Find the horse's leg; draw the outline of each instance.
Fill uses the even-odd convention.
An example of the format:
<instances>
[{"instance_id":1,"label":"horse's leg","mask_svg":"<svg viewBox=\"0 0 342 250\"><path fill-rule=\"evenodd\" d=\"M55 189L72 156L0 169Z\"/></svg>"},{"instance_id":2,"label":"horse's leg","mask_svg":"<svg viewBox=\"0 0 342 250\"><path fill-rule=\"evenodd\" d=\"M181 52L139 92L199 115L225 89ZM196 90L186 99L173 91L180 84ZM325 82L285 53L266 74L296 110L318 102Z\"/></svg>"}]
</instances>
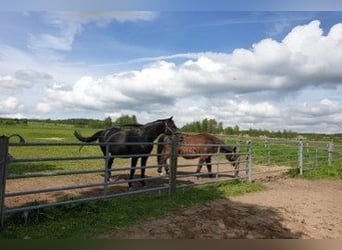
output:
<instances>
[{"instance_id":1,"label":"horse's leg","mask_svg":"<svg viewBox=\"0 0 342 250\"><path fill-rule=\"evenodd\" d=\"M163 161L162 159L158 159L158 165L157 172L161 175L162 175Z\"/></svg>"},{"instance_id":2,"label":"horse's leg","mask_svg":"<svg viewBox=\"0 0 342 250\"><path fill-rule=\"evenodd\" d=\"M105 177L106 181L110 181L111 175L111 170L114 160L114 156L113 158L110 152L108 152L107 151L106 146L100 146L100 148L102 152L105 159L105 164L107 164L105 173ZM106 154L108 153L108 155Z\"/></svg>"},{"instance_id":3,"label":"horse's leg","mask_svg":"<svg viewBox=\"0 0 342 250\"><path fill-rule=\"evenodd\" d=\"M162 174L162 170L164 167L164 169L167 175L169 170L167 163L168 156L166 155L162 155L159 160L158 165L157 173L158 172L161 176Z\"/></svg>"},{"instance_id":4,"label":"horse's leg","mask_svg":"<svg viewBox=\"0 0 342 250\"><path fill-rule=\"evenodd\" d=\"M235 170L234 174L234 178L238 177L239 171L239 166L238 162L235 162L233 166L234 166L234 170Z\"/></svg>"},{"instance_id":5,"label":"horse's leg","mask_svg":"<svg viewBox=\"0 0 342 250\"><path fill-rule=\"evenodd\" d=\"M109 181L111 177L111 171L114 160L115 159L111 157L108 161L108 168L107 181Z\"/></svg>"},{"instance_id":6,"label":"horse's leg","mask_svg":"<svg viewBox=\"0 0 342 250\"><path fill-rule=\"evenodd\" d=\"M200 173L201 171L201 169L205 160L203 157L200 157L199 161L198 162L198 166L196 172L196 173ZM199 178L199 176L196 177Z\"/></svg>"},{"instance_id":7,"label":"horse's leg","mask_svg":"<svg viewBox=\"0 0 342 250\"><path fill-rule=\"evenodd\" d=\"M166 157L164 164L163 162L165 173L167 176L169 173L169 164L167 163L167 159Z\"/></svg>"},{"instance_id":8,"label":"horse's leg","mask_svg":"<svg viewBox=\"0 0 342 250\"><path fill-rule=\"evenodd\" d=\"M167 161L169 156L167 155L165 156L164 157L162 163L162 167L164 167L165 173L167 176L169 173L169 166Z\"/></svg>"},{"instance_id":9,"label":"horse's leg","mask_svg":"<svg viewBox=\"0 0 342 250\"><path fill-rule=\"evenodd\" d=\"M137 163L139 158L137 157L132 157L131 162L131 166L129 180L132 180L134 177L135 172ZM128 183L130 189L132 186L132 182L130 181Z\"/></svg>"},{"instance_id":10,"label":"horse's leg","mask_svg":"<svg viewBox=\"0 0 342 250\"><path fill-rule=\"evenodd\" d=\"M206 164L209 176L211 178L213 177L212 170L211 160L211 156L208 156L205 161L206 161Z\"/></svg>"},{"instance_id":11,"label":"horse's leg","mask_svg":"<svg viewBox=\"0 0 342 250\"><path fill-rule=\"evenodd\" d=\"M162 149L164 150L160 153L162 154L159 159L158 166L158 173L161 175L163 175L162 171L163 167L166 175L167 175L169 170L167 163L168 157L169 159L169 154L166 149Z\"/></svg>"},{"instance_id":12,"label":"horse's leg","mask_svg":"<svg viewBox=\"0 0 342 250\"><path fill-rule=\"evenodd\" d=\"M163 150L160 152L158 151L159 156L158 154L157 159L157 165L158 163L157 172L161 175L162 175L162 171L163 165L165 154L164 155L164 150Z\"/></svg>"},{"instance_id":13,"label":"horse's leg","mask_svg":"<svg viewBox=\"0 0 342 250\"><path fill-rule=\"evenodd\" d=\"M141 157L141 176L140 176L142 179L145 178L145 169L148 158L148 156L143 156L145 157ZM144 180L139 181L141 182L142 186L145 186L146 184Z\"/></svg>"}]
</instances>

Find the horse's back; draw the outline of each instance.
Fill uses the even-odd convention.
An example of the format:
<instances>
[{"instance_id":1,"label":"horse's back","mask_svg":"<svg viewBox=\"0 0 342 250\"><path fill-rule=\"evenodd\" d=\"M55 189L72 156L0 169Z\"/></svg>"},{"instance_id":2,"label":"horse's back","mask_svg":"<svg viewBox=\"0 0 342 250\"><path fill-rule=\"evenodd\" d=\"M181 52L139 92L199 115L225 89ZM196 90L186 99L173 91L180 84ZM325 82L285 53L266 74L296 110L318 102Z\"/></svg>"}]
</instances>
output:
<instances>
[{"instance_id":1,"label":"horse's back","mask_svg":"<svg viewBox=\"0 0 342 250\"><path fill-rule=\"evenodd\" d=\"M199 133L201 134L196 134L192 135L188 134L184 134L182 135L184 144L224 144L224 142L220 139L213 135L206 133Z\"/></svg>"},{"instance_id":2,"label":"horse's back","mask_svg":"<svg viewBox=\"0 0 342 250\"><path fill-rule=\"evenodd\" d=\"M152 143L150 144L147 140L134 130L127 131L123 130L121 130L112 134L107 138L106 142L110 143L114 143L110 146L110 152L114 155L132 155L147 154L151 152L153 148L153 144Z\"/></svg>"}]
</instances>

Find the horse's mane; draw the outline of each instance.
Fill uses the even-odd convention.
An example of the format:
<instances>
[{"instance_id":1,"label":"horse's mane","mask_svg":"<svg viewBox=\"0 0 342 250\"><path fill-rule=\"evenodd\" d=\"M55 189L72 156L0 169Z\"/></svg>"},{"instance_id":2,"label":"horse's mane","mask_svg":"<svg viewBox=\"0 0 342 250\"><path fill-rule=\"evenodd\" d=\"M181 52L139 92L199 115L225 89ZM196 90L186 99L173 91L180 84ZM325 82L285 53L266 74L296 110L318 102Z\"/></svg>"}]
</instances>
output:
<instances>
[{"instance_id":1,"label":"horse's mane","mask_svg":"<svg viewBox=\"0 0 342 250\"><path fill-rule=\"evenodd\" d=\"M141 124L136 124L138 123L134 124L124 124L119 126L122 127L134 127L135 128L145 126Z\"/></svg>"}]
</instances>

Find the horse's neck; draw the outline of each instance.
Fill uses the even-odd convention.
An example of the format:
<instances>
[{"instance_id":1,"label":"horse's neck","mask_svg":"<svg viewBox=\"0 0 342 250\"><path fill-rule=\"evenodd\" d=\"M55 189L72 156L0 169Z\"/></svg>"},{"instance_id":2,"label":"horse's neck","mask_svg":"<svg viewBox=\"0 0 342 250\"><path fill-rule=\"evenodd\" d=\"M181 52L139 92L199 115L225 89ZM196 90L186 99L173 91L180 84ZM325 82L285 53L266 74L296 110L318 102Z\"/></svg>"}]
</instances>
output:
<instances>
[{"instance_id":1,"label":"horse's neck","mask_svg":"<svg viewBox=\"0 0 342 250\"><path fill-rule=\"evenodd\" d=\"M232 148L229 146L219 146L221 147L221 151L225 152L226 153L232 153L233 152L233 148Z\"/></svg>"},{"instance_id":2,"label":"horse's neck","mask_svg":"<svg viewBox=\"0 0 342 250\"><path fill-rule=\"evenodd\" d=\"M161 134L164 132L165 128L161 122L155 122L157 123L148 124L142 128L140 128L144 130L145 137L146 136L148 140L148 141L152 142L153 141Z\"/></svg>"}]
</instances>

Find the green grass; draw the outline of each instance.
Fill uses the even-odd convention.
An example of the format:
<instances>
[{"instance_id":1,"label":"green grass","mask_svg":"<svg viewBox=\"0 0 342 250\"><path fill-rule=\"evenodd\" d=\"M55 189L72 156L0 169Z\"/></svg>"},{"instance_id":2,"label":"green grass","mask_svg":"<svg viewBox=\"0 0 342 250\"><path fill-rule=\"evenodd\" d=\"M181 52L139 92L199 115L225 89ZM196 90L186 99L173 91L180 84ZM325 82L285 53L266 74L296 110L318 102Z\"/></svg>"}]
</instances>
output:
<instances>
[{"instance_id":1,"label":"green grass","mask_svg":"<svg viewBox=\"0 0 342 250\"><path fill-rule=\"evenodd\" d=\"M73 133L76 128L72 125L46 123L30 122L28 126L22 125L7 125L0 127L0 135L4 134L8 135L17 133L23 136L27 142L59 143L68 142L78 143L77 139L74 137ZM291 144L281 143L274 143L265 148L265 141L255 138L252 141L253 161L253 165L271 165L275 166L279 165L284 166L284 165L296 167L298 159L298 145L294 140ZM102 154L98 146L88 146L79 151L79 146L51 146L47 147L43 146L28 146L26 147L12 146L9 149L11 155L18 158L64 157L73 157L96 156L101 157ZM39 169L44 172L44 168L48 171L56 169L57 170L97 169L103 166L103 159L97 159L99 160L68 161L49 162L44 164L26 164L24 168L22 165L16 168L10 168L16 173L21 173L33 171L35 172ZM327 156L326 147L321 147L315 148L310 146L309 148L304 148L303 153L304 165L314 167L327 163ZM79 128L83 135L89 136L100 129L83 128ZM127 160L115 159L115 166L127 166ZM238 139L233 139L225 138L225 143L233 145L237 143ZM241 141L241 151L244 155L247 150L245 141ZM17 142L18 138L11 138L11 142Z\"/></svg>"},{"instance_id":2,"label":"green grass","mask_svg":"<svg viewBox=\"0 0 342 250\"><path fill-rule=\"evenodd\" d=\"M41 123L29 123L29 126L21 125L2 126L0 129L0 135L21 134L27 143L45 143L49 144L68 143L80 143L74 136L73 133L76 128L72 125L68 125ZM87 157L89 156L102 157L102 153L97 145L83 147L81 151L79 145L67 146L52 145L46 146L17 146L13 145L9 147L9 152L14 158L19 159L47 158L80 157ZM100 169L104 168L104 159L96 159L94 160L64 161L30 162L31 163L15 163L11 164L8 173L11 174L21 174L40 173L58 171L89 170ZM80 131L87 137L100 129L81 128ZM115 162L115 166L128 166L128 160L117 159ZM14 137L10 139L10 143L14 143L18 142L18 138Z\"/></svg>"},{"instance_id":3,"label":"green grass","mask_svg":"<svg viewBox=\"0 0 342 250\"><path fill-rule=\"evenodd\" d=\"M215 184L180 190L173 196L152 194L104 201L91 202L82 204L61 206L47 209L35 210L30 212L27 225L23 224L22 214L14 214L6 217L5 223L6 229L0 233L0 239L15 238L21 239L26 238L60 239L69 238L89 238L112 230L118 229L138 223L150 218L160 218L177 210L217 199L230 197L250 192L262 190L261 184L238 182L229 184ZM2 126L0 130L0 135L21 134L27 142L61 143L66 142L79 142L73 135L74 126L68 125L33 123L28 125ZM57 157L103 156L98 146L88 146L79 151L79 146L24 146L10 146L10 154L18 159L24 158ZM104 169L104 159L95 160L67 161L32 162L28 163L12 163L8 170L8 174L22 174L61 171ZM253 140L253 166L262 165L290 165L296 167L298 155L296 144L291 145L273 144L268 152L262 140ZM325 150L304 150L304 166L311 166L310 170L305 170L302 178L315 179L342 179L342 165L337 163L331 166L326 166L327 155ZM99 129L80 128L82 134L87 137ZM129 166L128 159L117 159L114 166ZM296 169L292 172L292 176L298 176ZM246 151L246 145L242 142L242 150ZM11 142L17 142L17 138L11 138ZM227 141L232 145L237 142ZM316 166L326 165L320 169Z\"/></svg>"},{"instance_id":4,"label":"green grass","mask_svg":"<svg viewBox=\"0 0 342 250\"><path fill-rule=\"evenodd\" d=\"M175 195L170 196L166 194L147 194L131 197L121 198L105 201L100 201L68 205L31 211L29 214L27 225L23 224L22 214L15 214L7 216L5 220L5 228L0 234L0 239L64 239L68 238L79 239L91 238L111 231L120 229L153 218L160 218L177 210L191 207L198 204L224 198L241 195L247 193L263 190L263 186L260 184L236 181L229 183L213 184L195 187L177 191Z\"/></svg>"},{"instance_id":5,"label":"green grass","mask_svg":"<svg viewBox=\"0 0 342 250\"><path fill-rule=\"evenodd\" d=\"M29 123L29 126L21 125L7 125L1 126L0 135L4 134L7 135L15 134L19 134L24 137L27 142L54 142L58 141L67 142L77 142L77 141L73 134L75 127L71 125L67 125L38 123ZM81 131L85 133L90 133L96 131L96 129L82 128ZM11 142L16 142L17 140L15 137L11 138Z\"/></svg>"},{"instance_id":6,"label":"green grass","mask_svg":"<svg viewBox=\"0 0 342 250\"><path fill-rule=\"evenodd\" d=\"M294 140L290 141L284 140L269 140L267 144L265 144L265 141L258 138L252 138L252 145L253 165L274 166L286 166L297 167L298 163L298 146L299 148L298 142ZM318 142L303 143L303 161L304 165L310 167L314 167L322 165L326 165L328 161L328 155L326 143ZM338 149L337 145L335 145L335 151L333 157L334 161L341 161L342 157L340 153L342 149ZM247 150L247 145L242 141L241 146L242 153L245 154ZM239 142L236 140L226 140L225 143L233 145Z\"/></svg>"},{"instance_id":7,"label":"green grass","mask_svg":"<svg viewBox=\"0 0 342 250\"><path fill-rule=\"evenodd\" d=\"M292 177L309 179L310 180L317 180L321 179L334 180L342 180L342 163L336 163L329 166L327 165L323 165L319 167L304 169L303 174L304 175L299 175L298 170L296 169L291 170L289 173Z\"/></svg>"}]
</instances>

